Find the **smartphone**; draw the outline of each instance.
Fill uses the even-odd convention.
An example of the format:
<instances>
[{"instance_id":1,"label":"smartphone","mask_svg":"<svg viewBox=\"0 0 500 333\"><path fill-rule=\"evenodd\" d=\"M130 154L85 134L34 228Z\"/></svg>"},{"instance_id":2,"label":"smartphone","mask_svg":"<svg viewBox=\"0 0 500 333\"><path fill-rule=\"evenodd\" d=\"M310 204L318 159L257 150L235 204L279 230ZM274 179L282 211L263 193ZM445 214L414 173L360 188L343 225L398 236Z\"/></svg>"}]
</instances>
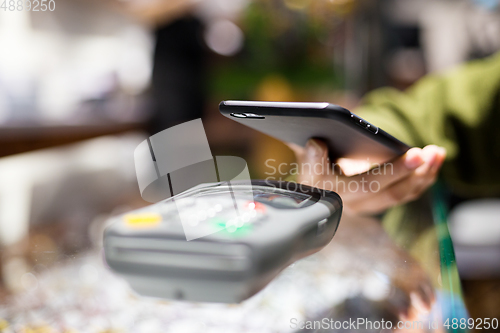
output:
<instances>
[{"instance_id":1,"label":"smartphone","mask_svg":"<svg viewBox=\"0 0 500 333\"><path fill-rule=\"evenodd\" d=\"M384 163L405 153L410 147L375 125L370 123L346 109L337 105L326 103L304 102L275 102L253 101L239 101L230 100L219 103L219 110L224 116L282 141L294 143L303 147L310 138L317 138L325 141L329 149L329 154L331 159L345 158L368 161L372 163Z\"/></svg>"}]
</instances>

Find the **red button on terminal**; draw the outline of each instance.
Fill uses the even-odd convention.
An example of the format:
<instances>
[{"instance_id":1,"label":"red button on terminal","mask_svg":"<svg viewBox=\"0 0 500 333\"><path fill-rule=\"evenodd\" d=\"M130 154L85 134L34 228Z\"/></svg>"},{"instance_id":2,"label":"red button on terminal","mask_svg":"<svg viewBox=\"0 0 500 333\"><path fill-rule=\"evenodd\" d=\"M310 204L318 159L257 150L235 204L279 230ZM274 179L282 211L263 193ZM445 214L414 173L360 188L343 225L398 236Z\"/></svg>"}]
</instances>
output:
<instances>
[{"instance_id":1,"label":"red button on terminal","mask_svg":"<svg viewBox=\"0 0 500 333\"><path fill-rule=\"evenodd\" d=\"M248 203L247 201L246 207L249 209L255 210L262 213L266 211L265 205L264 205L261 203L253 201L249 201Z\"/></svg>"}]
</instances>

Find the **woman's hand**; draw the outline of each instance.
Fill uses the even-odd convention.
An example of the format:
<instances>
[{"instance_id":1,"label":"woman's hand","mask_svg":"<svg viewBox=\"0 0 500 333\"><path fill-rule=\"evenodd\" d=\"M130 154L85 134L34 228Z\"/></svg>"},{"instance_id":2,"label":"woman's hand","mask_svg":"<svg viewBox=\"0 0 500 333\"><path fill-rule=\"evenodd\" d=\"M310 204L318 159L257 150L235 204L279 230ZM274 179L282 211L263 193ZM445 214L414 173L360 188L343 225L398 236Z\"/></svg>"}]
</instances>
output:
<instances>
[{"instance_id":1,"label":"woman's hand","mask_svg":"<svg viewBox=\"0 0 500 333\"><path fill-rule=\"evenodd\" d=\"M337 192L342 198L345 211L358 214L372 214L381 212L393 206L415 200L431 185L435 182L439 170L446 156L446 151L441 147L430 145L423 148L412 148L402 156L392 161L373 169L360 173L353 163L336 163L332 165L328 158L328 150L325 143L316 139L310 139L304 148L294 144L289 144L290 148L295 152L298 165L298 182L303 184Z\"/></svg>"}]
</instances>

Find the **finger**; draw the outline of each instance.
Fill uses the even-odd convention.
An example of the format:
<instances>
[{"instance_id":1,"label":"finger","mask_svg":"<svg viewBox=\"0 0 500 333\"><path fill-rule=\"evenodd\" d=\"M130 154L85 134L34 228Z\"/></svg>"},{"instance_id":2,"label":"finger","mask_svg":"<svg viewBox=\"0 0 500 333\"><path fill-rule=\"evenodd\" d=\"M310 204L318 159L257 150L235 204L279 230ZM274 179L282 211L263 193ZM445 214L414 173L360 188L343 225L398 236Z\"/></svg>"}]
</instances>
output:
<instances>
[{"instance_id":1,"label":"finger","mask_svg":"<svg viewBox=\"0 0 500 333\"><path fill-rule=\"evenodd\" d=\"M353 203L349 203L350 208L357 212L372 213L379 213L393 206L414 200L420 196L424 190L434 182L435 177L428 175L419 176L413 175L382 190L378 193L372 193L372 197L368 199L357 200ZM374 186L371 187L373 190Z\"/></svg>"},{"instance_id":2,"label":"finger","mask_svg":"<svg viewBox=\"0 0 500 333\"><path fill-rule=\"evenodd\" d=\"M364 173L373 168L372 162L370 163L369 159L364 160L362 159L340 158L334 164L339 167L339 170L341 170L342 174L348 177L357 175L358 174Z\"/></svg>"},{"instance_id":3,"label":"finger","mask_svg":"<svg viewBox=\"0 0 500 333\"><path fill-rule=\"evenodd\" d=\"M313 163L317 162L321 162L321 159L328 156L328 149L325 143L320 140L316 139L309 139L304 147L298 145L294 143L288 142L285 143L294 153L296 156L297 162L309 162Z\"/></svg>"},{"instance_id":4,"label":"finger","mask_svg":"<svg viewBox=\"0 0 500 333\"><path fill-rule=\"evenodd\" d=\"M434 160L433 158L431 165L432 163L431 171L436 173L438 172L446 157L446 151L443 147L439 147L434 145L429 145L423 148L424 160L428 161L432 159L432 155L434 155Z\"/></svg>"},{"instance_id":5,"label":"finger","mask_svg":"<svg viewBox=\"0 0 500 333\"><path fill-rule=\"evenodd\" d=\"M374 186L372 182L368 188L371 190L370 197L363 197L359 196L348 204L351 210L358 212L371 213L376 213L381 212L395 205L405 203L416 199L431 185L435 182L439 168L442 162L441 158L437 158L431 153L427 153L425 157L427 161L421 166L411 175L385 188L378 186Z\"/></svg>"},{"instance_id":6,"label":"finger","mask_svg":"<svg viewBox=\"0 0 500 333\"><path fill-rule=\"evenodd\" d=\"M425 163L422 149L418 148L411 148L402 156L396 159L395 161L384 164L377 168L370 170L365 173L350 177L349 180L360 181L365 181L369 183L376 181L380 186L381 189L385 188L389 185L409 176L412 172L420 166Z\"/></svg>"},{"instance_id":7,"label":"finger","mask_svg":"<svg viewBox=\"0 0 500 333\"><path fill-rule=\"evenodd\" d=\"M302 160L299 164L299 182L309 185L320 183L317 186L321 187L321 180L323 176L331 174L331 168L328 156L328 150L326 144L320 140L310 139L306 145Z\"/></svg>"},{"instance_id":8,"label":"finger","mask_svg":"<svg viewBox=\"0 0 500 333\"><path fill-rule=\"evenodd\" d=\"M424 165L421 166L415 170L414 174L417 178L414 183L412 191L408 191L408 196L402 201L407 202L413 200L417 198L428 188L435 183L440 169L444 161L446 154L446 152L444 148L433 145L430 145L423 148L423 157L425 161Z\"/></svg>"},{"instance_id":9,"label":"finger","mask_svg":"<svg viewBox=\"0 0 500 333\"><path fill-rule=\"evenodd\" d=\"M345 203L346 208L355 212L372 212L384 211L390 204L394 204L393 200L386 202L380 194L390 185L410 176L415 170L424 163L422 149L418 148L412 148L405 154L394 161L388 163L364 173L354 176L341 178L339 182L349 183L349 187L344 191L340 191ZM336 190L342 189L338 185Z\"/></svg>"},{"instance_id":10,"label":"finger","mask_svg":"<svg viewBox=\"0 0 500 333\"><path fill-rule=\"evenodd\" d=\"M305 148L298 145L294 143L289 142L285 142L286 145L293 151L296 156L297 160L301 159L303 157L305 150Z\"/></svg>"},{"instance_id":11,"label":"finger","mask_svg":"<svg viewBox=\"0 0 500 333\"><path fill-rule=\"evenodd\" d=\"M446 152L444 148L433 145L430 145L423 148L423 157L425 161L424 165L421 166L415 170L414 174L419 177L421 181L416 183L412 193L408 196L418 197L419 195L436 181L438 173L444 161L446 154Z\"/></svg>"},{"instance_id":12,"label":"finger","mask_svg":"<svg viewBox=\"0 0 500 333\"><path fill-rule=\"evenodd\" d=\"M366 203L368 205L380 205L377 209L373 206L370 210L382 211L390 206L410 201L416 199L426 189L435 182L438 172L445 158L446 154L444 148L433 145L429 145L419 151L419 157L424 163L411 172L405 177L394 177L395 181L388 184L383 182L387 177L369 177L369 173L360 175L362 180L368 185L369 191L362 187L363 193L355 193L347 199L360 200L364 200L370 196L377 200ZM405 162L412 160L413 148L407 154ZM393 169L389 174L389 176L397 173L398 165L394 164ZM385 199L380 197L373 197L373 191L382 193L382 197L385 195ZM370 175L374 176L378 173L372 170ZM385 189L395 185L384 193ZM408 180L400 184L404 180ZM406 179L412 177L412 179Z\"/></svg>"},{"instance_id":13,"label":"finger","mask_svg":"<svg viewBox=\"0 0 500 333\"><path fill-rule=\"evenodd\" d=\"M326 145L323 141L315 139L309 139L305 147L305 151L306 153L305 158L306 162L313 164L317 164L323 166L329 166L328 149ZM312 167L313 174L323 174L325 170L324 168L320 169L317 171Z\"/></svg>"}]
</instances>

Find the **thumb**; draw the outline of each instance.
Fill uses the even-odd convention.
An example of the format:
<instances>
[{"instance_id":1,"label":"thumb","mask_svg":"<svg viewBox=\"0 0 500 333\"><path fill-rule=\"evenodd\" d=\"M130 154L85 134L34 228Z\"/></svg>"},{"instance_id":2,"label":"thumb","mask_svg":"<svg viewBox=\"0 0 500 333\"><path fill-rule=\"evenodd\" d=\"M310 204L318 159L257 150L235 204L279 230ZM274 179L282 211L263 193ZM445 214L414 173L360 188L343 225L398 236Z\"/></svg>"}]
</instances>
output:
<instances>
[{"instance_id":1,"label":"thumb","mask_svg":"<svg viewBox=\"0 0 500 333\"><path fill-rule=\"evenodd\" d=\"M305 159L306 165L302 166L302 172L317 176L326 174L329 172L329 168L328 149L326 145L323 141L316 139L309 139L305 147Z\"/></svg>"}]
</instances>

